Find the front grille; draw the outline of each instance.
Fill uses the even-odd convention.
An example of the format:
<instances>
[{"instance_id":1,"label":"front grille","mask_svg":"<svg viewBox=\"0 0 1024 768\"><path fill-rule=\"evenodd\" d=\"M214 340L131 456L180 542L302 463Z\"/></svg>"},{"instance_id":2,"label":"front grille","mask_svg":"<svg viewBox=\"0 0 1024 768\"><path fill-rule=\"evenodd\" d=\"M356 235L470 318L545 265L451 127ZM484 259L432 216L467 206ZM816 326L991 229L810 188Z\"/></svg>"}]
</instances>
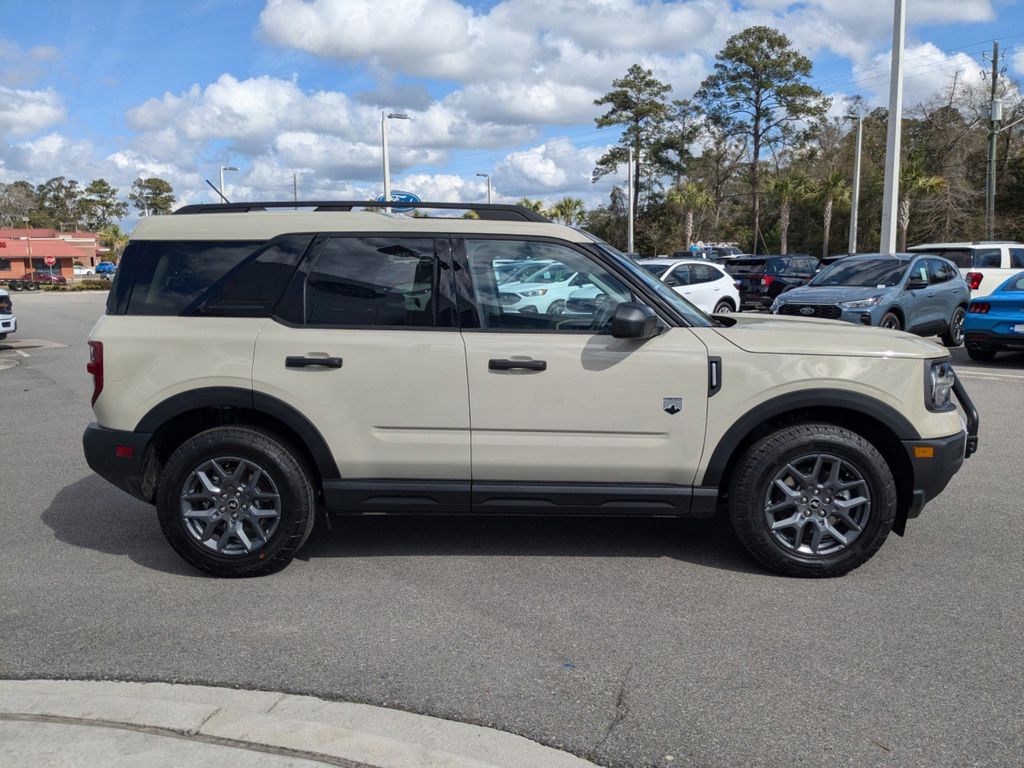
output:
<instances>
[{"instance_id":1,"label":"front grille","mask_svg":"<svg viewBox=\"0 0 1024 768\"><path fill-rule=\"evenodd\" d=\"M842 311L839 307L834 305L812 304L783 304L779 310L778 314L808 317L813 317L829 319L837 319L841 317Z\"/></svg>"},{"instance_id":2,"label":"front grille","mask_svg":"<svg viewBox=\"0 0 1024 768\"><path fill-rule=\"evenodd\" d=\"M520 300L520 296L516 294L504 292L500 292L499 295L499 302L503 305L511 305L516 304Z\"/></svg>"}]
</instances>

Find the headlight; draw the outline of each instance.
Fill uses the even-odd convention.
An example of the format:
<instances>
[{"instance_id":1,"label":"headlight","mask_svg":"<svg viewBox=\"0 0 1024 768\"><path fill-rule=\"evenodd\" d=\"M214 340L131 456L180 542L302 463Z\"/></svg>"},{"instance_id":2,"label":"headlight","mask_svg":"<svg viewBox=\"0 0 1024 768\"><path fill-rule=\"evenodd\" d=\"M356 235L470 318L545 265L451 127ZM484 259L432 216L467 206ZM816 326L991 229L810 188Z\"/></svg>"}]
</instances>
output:
<instances>
[{"instance_id":1,"label":"headlight","mask_svg":"<svg viewBox=\"0 0 1024 768\"><path fill-rule=\"evenodd\" d=\"M546 294L548 289L534 289L532 290L524 291L519 294L524 297L531 297L542 296Z\"/></svg>"},{"instance_id":2,"label":"headlight","mask_svg":"<svg viewBox=\"0 0 1024 768\"><path fill-rule=\"evenodd\" d=\"M850 309L865 308L871 307L876 305L880 302L881 297L877 296L865 299L849 301L840 303L840 306Z\"/></svg>"},{"instance_id":3,"label":"headlight","mask_svg":"<svg viewBox=\"0 0 1024 768\"><path fill-rule=\"evenodd\" d=\"M951 364L947 361L931 362L926 379L926 406L933 411L944 411L950 408L950 395L955 382L955 375Z\"/></svg>"}]
</instances>

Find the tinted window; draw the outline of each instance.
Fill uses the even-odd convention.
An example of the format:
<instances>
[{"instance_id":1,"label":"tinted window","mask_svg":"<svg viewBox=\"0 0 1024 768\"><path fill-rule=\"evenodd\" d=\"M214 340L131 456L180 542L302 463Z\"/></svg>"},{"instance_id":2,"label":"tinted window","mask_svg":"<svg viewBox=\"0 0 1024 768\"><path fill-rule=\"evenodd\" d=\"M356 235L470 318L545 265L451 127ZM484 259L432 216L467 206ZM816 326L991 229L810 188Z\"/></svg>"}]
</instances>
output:
<instances>
[{"instance_id":1,"label":"tinted window","mask_svg":"<svg viewBox=\"0 0 1024 768\"><path fill-rule=\"evenodd\" d=\"M722 273L710 266L701 264L703 265L692 265L690 268L690 280L692 284L706 283L720 279Z\"/></svg>"},{"instance_id":2,"label":"tinted window","mask_svg":"<svg viewBox=\"0 0 1024 768\"><path fill-rule=\"evenodd\" d=\"M277 239L257 250L231 270L186 309L183 313L207 316L268 317L292 276L302 256L312 239L313 235L289 235Z\"/></svg>"},{"instance_id":3,"label":"tinted window","mask_svg":"<svg viewBox=\"0 0 1024 768\"><path fill-rule=\"evenodd\" d=\"M769 259L766 264L765 272L769 275L781 275L791 271L789 259L785 258L777 258L775 259Z\"/></svg>"},{"instance_id":4,"label":"tinted window","mask_svg":"<svg viewBox=\"0 0 1024 768\"><path fill-rule=\"evenodd\" d=\"M973 266L977 268L997 268L1001 267L1001 251L998 249L981 249L974 252L973 261Z\"/></svg>"},{"instance_id":5,"label":"tinted window","mask_svg":"<svg viewBox=\"0 0 1024 768\"><path fill-rule=\"evenodd\" d=\"M305 323L313 325L342 326L432 326L435 288L434 241L428 238L356 238L331 238L317 259L305 283Z\"/></svg>"},{"instance_id":6,"label":"tinted window","mask_svg":"<svg viewBox=\"0 0 1024 768\"><path fill-rule=\"evenodd\" d=\"M10 260L6 258L0 258L0 271L8 271L11 269Z\"/></svg>"},{"instance_id":7,"label":"tinted window","mask_svg":"<svg viewBox=\"0 0 1024 768\"><path fill-rule=\"evenodd\" d=\"M872 286L891 287L898 284L906 267L906 262L890 259L865 259L854 261L840 261L825 269L809 283L813 286L852 286L865 287Z\"/></svg>"},{"instance_id":8,"label":"tinted window","mask_svg":"<svg viewBox=\"0 0 1024 768\"><path fill-rule=\"evenodd\" d=\"M931 259L927 261L929 272L929 279L930 283L935 284L947 282L953 278L958 272L945 262L937 259Z\"/></svg>"},{"instance_id":9,"label":"tinted window","mask_svg":"<svg viewBox=\"0 0 1024 768\"><path fill-rule=\"evenodd\" d=\"M684 264L676 267L662 279L667 286L674 287L689 284L690 280L690 268Z\"/></svg>"},{"instance_id":10,"label":"tinted window","mask_svg":"<svg viewBox=\"0 0 1024 768\"><path fill-rule=\"evenodd\" d=\"M660 264L644 263L637 265L642 269L655 276L659 278L666 268Z\"/></svg>"},{"instance_id":11,"label":"tinted window","mask_svg":"<svg viewBox=\"0 0 1024 768\"><path fill-rule=\"evenodd\" d=\"M928 249L926 253L931 253L947 259L954 263L957 267L966 268L973 266L971 249L967 248L950 248L946 249L940 248Z\"/></svg>"},{"instance_id":12,"label":"tinted window","mask_svg":"<svg viewBox=\"0 0 1024 768\"><path fill-rule=\"evenodd\" d=\"M1018 277L1007 282L1007 284L1003 287L1002 291L1024 292L1024 277Z\"/></svg>"},{"instance_id":13,"label":"tinted window","mask_svg":"<svg viewBox=\"0 0 1024 768\"><path fill-rule=\"evenodd\" d=\"M1010 267L1016 269L1024 269L1024 248L1009 248L1010 262Z\"/></svg>"},{"instance_id":14,"label":"tinted window","mask_svg":"<svg viewBox=\"0 0 1024 768\"><path fill-rule=\"evenodd\" d=\"M186 308L229 272L251 255L259 243L243 241L150 241L136 270L128 301L127 314L150 315L176 315ZM126 266L124 259L129 255L127 249L121 265Z\"/></svg>"},{"instance_id":15,"label":"tinted window","mask_svg":"<svg viewBox=\"0 0 1024 768\"><path fill-rule=\"evenodd\" d=\"M908 280L913 279L920 279L930 284L930 274L931 270L929 265L934 261L927 259L921 259L914 263L909 271Z\"/></svg>"},{"instance_id":16,"label":"tinted window","mask_svg":"<svg viewBox=\"0 0 1024 768\"><path fill-rule=\"evenodd\" d=\"M765 259L737 259L731 261L725 265L727 271L732 274L742 274L761 273L765 271Z\"/></svg>"}]
</instances>

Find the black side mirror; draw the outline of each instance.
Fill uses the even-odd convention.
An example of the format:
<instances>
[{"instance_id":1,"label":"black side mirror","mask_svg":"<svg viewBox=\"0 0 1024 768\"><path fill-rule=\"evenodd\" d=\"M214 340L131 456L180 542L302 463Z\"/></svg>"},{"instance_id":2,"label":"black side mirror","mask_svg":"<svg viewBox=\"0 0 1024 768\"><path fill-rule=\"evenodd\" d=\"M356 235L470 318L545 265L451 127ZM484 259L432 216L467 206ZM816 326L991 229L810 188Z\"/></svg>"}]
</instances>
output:
<instances>
[{"instance_id":1,"label":"black side mirror","mask_svg":"<svg viewBox=\"0 0 1024 768\"><path fill-rule=\"evenodd\" d=\"M918 290L927 288L929 284L927 280L918 276L908 278L906 285L907 290Z\"/></svg>"},{"instance_id":2,"label":"black side mirror","mask_svg":"<svg viewBox=\"0 0 1024 768\"><path fill-rule=\"evenodd\" d=\"M616 338L648 339L660 333L658 317L654 310L643 304L632 302L623 302L617 306L612 319L612 335Z\"/></svg>"}]
</instances>

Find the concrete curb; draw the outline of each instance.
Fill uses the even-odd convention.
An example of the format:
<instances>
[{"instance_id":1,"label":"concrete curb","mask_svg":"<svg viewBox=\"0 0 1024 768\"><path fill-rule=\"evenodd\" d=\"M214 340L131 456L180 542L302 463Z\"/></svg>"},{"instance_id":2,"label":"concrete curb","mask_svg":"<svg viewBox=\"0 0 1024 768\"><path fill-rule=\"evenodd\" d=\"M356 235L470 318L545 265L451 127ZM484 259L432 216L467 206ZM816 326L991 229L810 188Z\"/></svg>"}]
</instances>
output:
<instances>
[{"instance_id":1,"label":"concrete curb","mask_svg":"<svg viewBox=\"0 0 1024 768\"><path fill-rule=\"evenodd\" d=\"M212 749L231 747L294 757L347 768L515 768L596 768L595 764L518 736L493 729L368 705L327 701L313 697L192 685L100 681L0 680L0 721L33 721L125 729L151 734L154 739L172 736L206 743ZM31 754L20 764L32 767Z\"/></svg>"}]
</instances>

